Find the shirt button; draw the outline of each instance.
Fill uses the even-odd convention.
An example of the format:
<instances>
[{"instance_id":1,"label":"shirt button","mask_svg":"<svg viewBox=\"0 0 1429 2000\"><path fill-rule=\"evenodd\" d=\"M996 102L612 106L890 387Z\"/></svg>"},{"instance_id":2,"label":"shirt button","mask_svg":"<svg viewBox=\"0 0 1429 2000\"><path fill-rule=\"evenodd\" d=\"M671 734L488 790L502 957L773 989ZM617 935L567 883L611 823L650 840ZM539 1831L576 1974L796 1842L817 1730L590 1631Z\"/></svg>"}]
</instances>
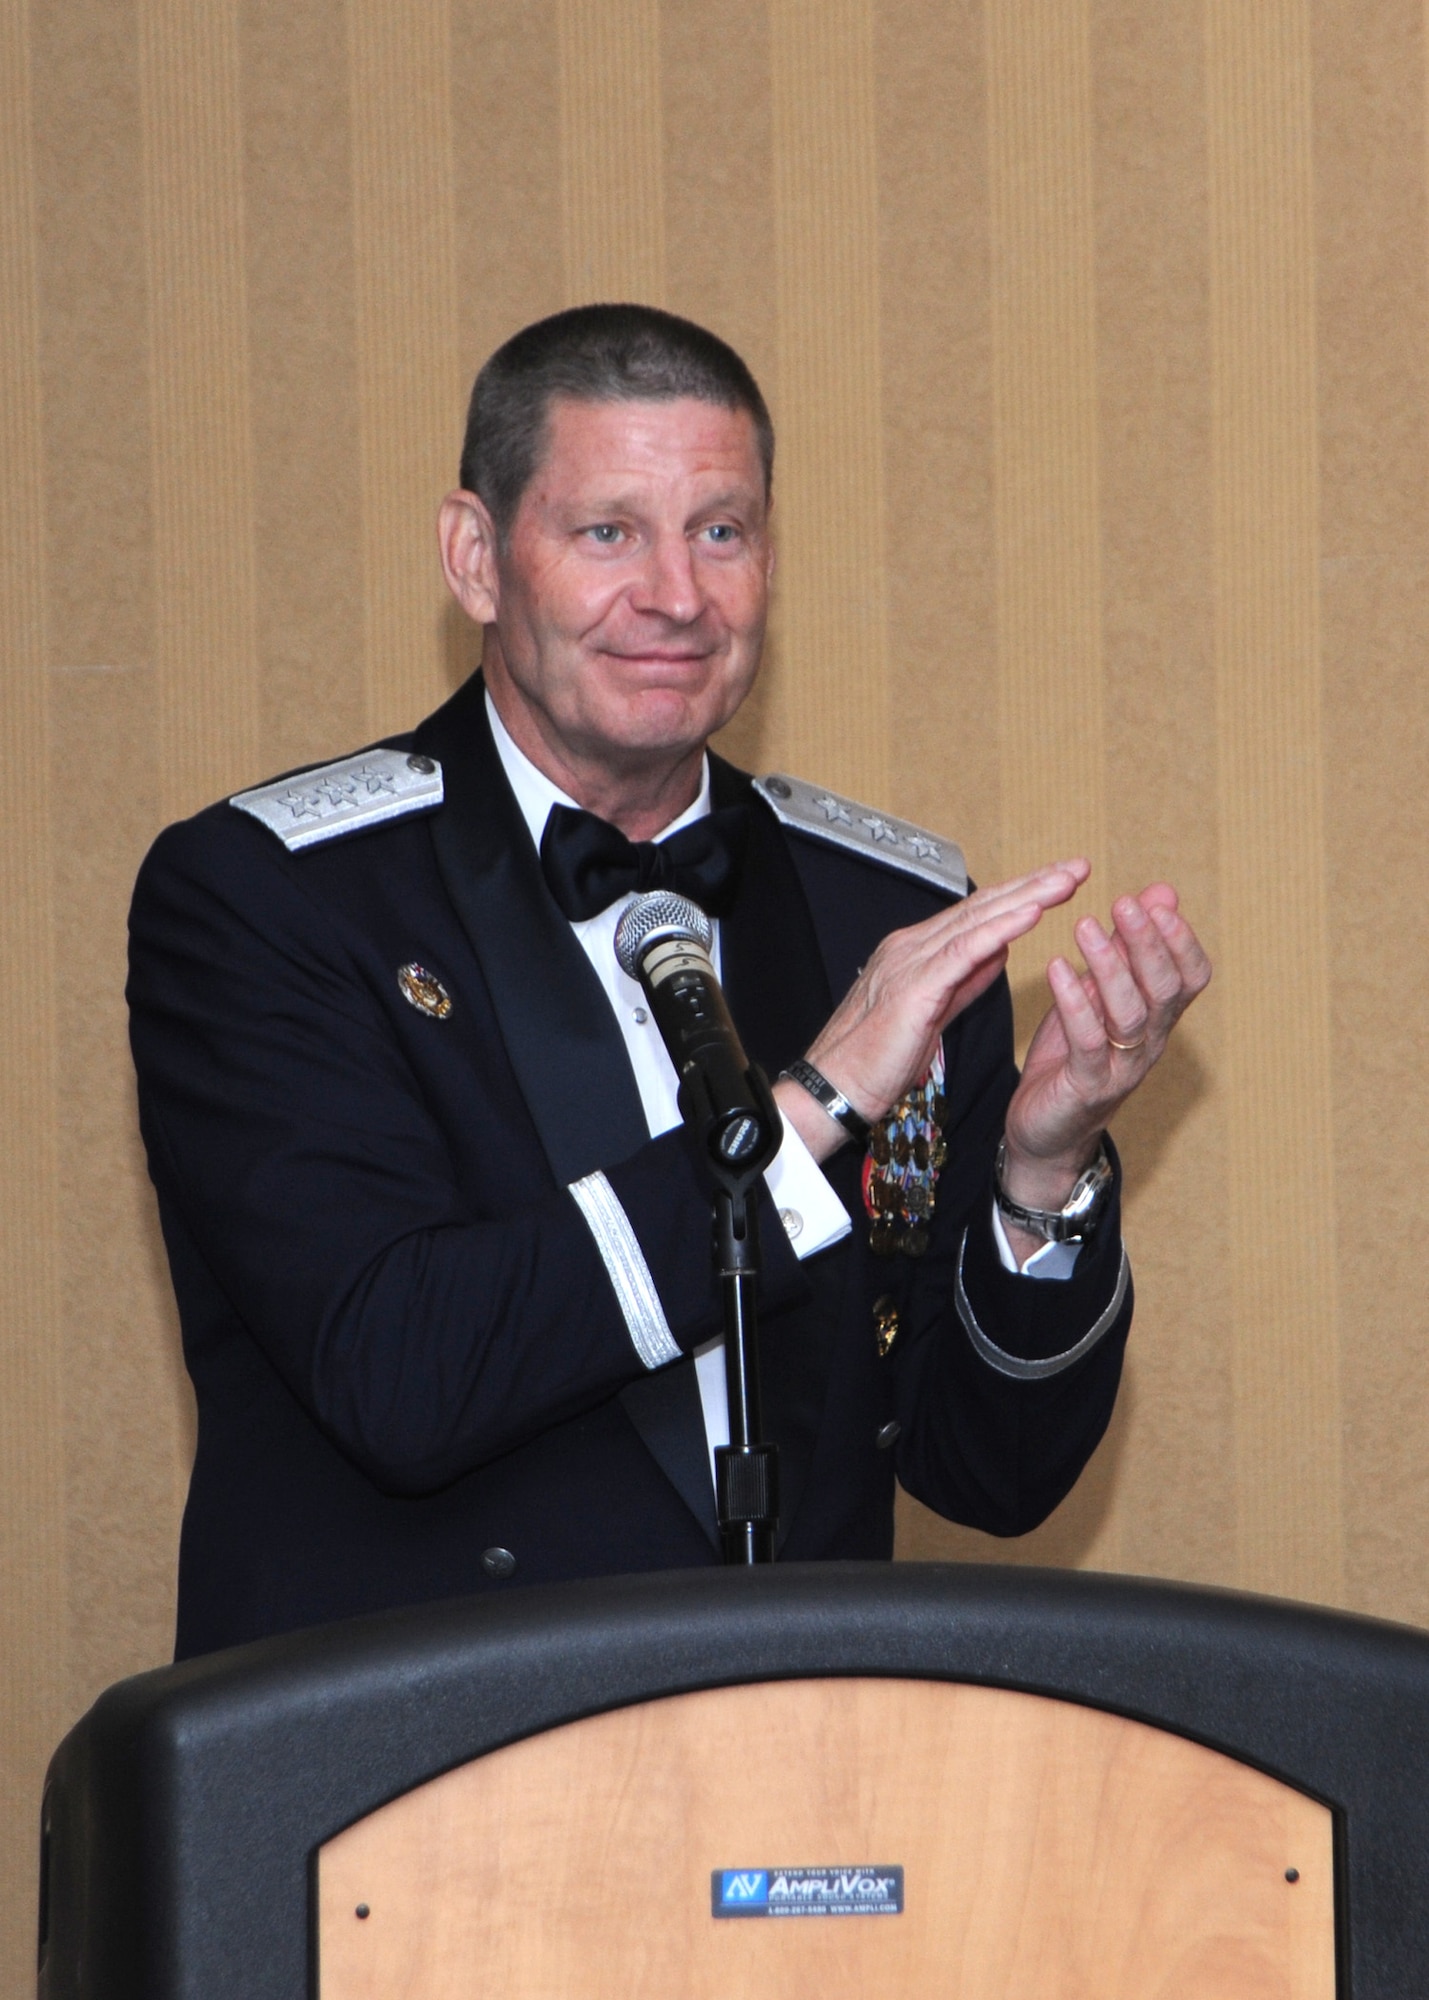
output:
<instances>
[{"instance_id":1,"label":"shirt button","mask_svg":"<svg viewBox=\"0 0 1429 2000\"><path fill-rule=\"evenodd\" d=\"M513 1553L507 1549L498 1546L486 1549L481 1558L482 1567L489 1576L498 1579L505 1579L513 1574L517 1566L516 1559Z\"/></svg>"},{"instance_id":2,"label":"shirt button","mask_svg":"<svg viewBox=\"0 0 1429 2000\"><path fill-rule=\"evenodd\" d=\"M876 1449L888 1450L897 1440L901 1433L901 1423L895 1419L884 1423L877 1432L875 1439Z\"/></svg>"},{"instance_id":3,"label":"shirt button","mask_svg":"<svg viewBox=\"0 0 1429 2000\"><path fill-rule=\"evenodd\" d=\"M802 1232L804 1225L803 1217L799 1212L791 1208L779 1209L779 1217L789 1241L795 1241Z\"/></svg>"},{"instance_id":4,"label":"shirt button","mask_svg":"<svg viewBox=\"0 0 1429 2000\"><path fill-rule=\"evenodd\" d=\"M633 1011L633 1018L638 1025L645 1025L648 1019L648 1015L645 1009L637 1006Z\"/></svg>"}]
</instances>

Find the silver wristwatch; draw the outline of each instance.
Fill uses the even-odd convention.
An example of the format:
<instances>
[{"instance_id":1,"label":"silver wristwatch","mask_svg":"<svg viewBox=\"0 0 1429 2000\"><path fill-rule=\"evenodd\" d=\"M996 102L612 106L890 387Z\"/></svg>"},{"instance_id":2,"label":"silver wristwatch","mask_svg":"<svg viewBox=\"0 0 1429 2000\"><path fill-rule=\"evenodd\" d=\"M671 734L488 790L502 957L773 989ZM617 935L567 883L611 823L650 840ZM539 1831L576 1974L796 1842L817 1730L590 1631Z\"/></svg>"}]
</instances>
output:
<instances>
[{"instance_id":1,"label":"silver wristwatch","mask_svg":"<svg viewBox=\"0 0 1429 2000\"><path fill-rule=\"evenodd\" d=\"M1082 1243L1092 1235L1110 1199L1114 1173L1103 1140L1094 1160L1078 1177L1065 1204L1059 1211L1028 1208L1007 1194L1003 1182L1007 1141L1000 1140L994 1166L995 1199L1000 1213L1025 1231L1050 1243Z\"/></svg>"}]
</instances>

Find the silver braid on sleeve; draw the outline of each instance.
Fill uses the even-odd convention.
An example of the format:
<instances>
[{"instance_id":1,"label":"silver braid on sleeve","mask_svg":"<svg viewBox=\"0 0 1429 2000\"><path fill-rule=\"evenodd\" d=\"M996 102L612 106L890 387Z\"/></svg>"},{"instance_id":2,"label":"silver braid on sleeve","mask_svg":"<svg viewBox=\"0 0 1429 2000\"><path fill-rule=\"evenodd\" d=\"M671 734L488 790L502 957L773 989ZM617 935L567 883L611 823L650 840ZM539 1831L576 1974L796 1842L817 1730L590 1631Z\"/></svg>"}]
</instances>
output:
<instances>
[{"instance_id":1,"label":"silver braid on sleeve","mask_svg":"<svg viewBox=\"0 0 1429 2000\"><path fill-rule=\"evenodd\" d=\"M570 1185L568 1189L589 1228L625 1320L629 1336L643 1365L652 1370L680 1358L682 1352L672 1335L652 1275L631 1223L604 1173L597 1171Z\"/></svg>"},{"instance_id":2,"label":"silver braid on sleeve","mask_svg":"<svg viewBox=\"0 0 1429 2000\"><path fill-rule=\"evenodd\" d=\"M1075 1345L1059 1354L1039 1359L1027 1359L1009 1354L993 1342L978 1322L964 1284L964 1262L967 1240L966 1230L959 1247L955 1299L957 1313L976 1352L993 1369L1010 1378L1029 1381L1049 1378L1067 1369L1092 1351L1110 1329L1122 1307L1130 1279L1130 1265L1124 1246L1121 1251L1119 1268L1111 1300L1087 1332Z\"/></svg>"}]
</instances>

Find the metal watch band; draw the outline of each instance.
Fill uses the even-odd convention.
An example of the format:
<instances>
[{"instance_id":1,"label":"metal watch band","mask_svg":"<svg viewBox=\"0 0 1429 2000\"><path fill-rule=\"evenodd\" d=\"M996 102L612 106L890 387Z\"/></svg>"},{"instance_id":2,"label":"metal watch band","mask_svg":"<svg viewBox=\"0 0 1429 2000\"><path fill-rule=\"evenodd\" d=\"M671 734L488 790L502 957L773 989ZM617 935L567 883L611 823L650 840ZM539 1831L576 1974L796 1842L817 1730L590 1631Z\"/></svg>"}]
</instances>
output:
<instances>
[{"instance_id":1,"label":"metal watch band","mask_svg":"<svg viewBox=\"0 0 1429 2000\"><path fill-rule=\"evenodd\" d=\"M1099 1146L1095 1159L1079 1176L1064 1207L1059 1210L1034 1209L1021 1204L1006 1192L1003 1180L1007 1141L1000 1139L994 1165L994 1186L996 1203L1001 1213L1021 1228L1049 1243L1084 1242L1092 1235L1110 1197L1113 1175L1104 1140Z\"/></svg>"},{"instance_id":2,"label":"metal watch band","mask_svg":"<svg viewBox=\"0 0 1429 2000\"><path fill-rule=\"evenodd\" d=\"M810 1062L801 1057L780 1072L780 1076L796 1083L809 1093L833 1119L841 1125L860 1146L868 1144L872 1126L833 1084Z\"/></svg>"}]
</instances>

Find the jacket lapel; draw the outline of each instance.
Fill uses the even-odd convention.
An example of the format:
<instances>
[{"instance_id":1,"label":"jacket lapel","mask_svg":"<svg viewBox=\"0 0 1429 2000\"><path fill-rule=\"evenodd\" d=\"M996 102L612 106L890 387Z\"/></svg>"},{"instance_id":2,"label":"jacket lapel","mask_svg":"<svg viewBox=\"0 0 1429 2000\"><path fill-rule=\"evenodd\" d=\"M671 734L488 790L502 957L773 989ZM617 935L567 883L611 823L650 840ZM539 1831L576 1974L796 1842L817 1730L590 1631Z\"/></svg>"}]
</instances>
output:
<instances>
[{"instance_id":1,"label":"jacket lapel","mask_svg":"<svg viewBox=\"0 0 1429 2000\"><path fill-rule=\"evenodd\" d=\"M439 870L487 981L506 1050L558 1186L628 1157L649 1139L648 1125L618 1025L588 958L548 892L533 843L505 778L487 720L481 676L475 676L417 730L413 750L439 759L443 768L446 801L430 824ZM640 1437L716 1546L719 1540L695 1365L690 1359L636 1379L619 1397Z\"/></svg>"},{"instance_id":2,"label":"jacket lapel","mask_svg":"<svg viewBox=\"0 0 1429 2000\"><path fill-rule=\"evenodd\" d=\"M741 772L711 757L712 805L748 802L752 818L750 844L737 898L721 927L722 982L747 1055L774 1079L782 1068L805 1051L833 1010L827 976L807 899L777 822ZM784 1545L801 1499L823 1416L829 1381L829 1318L818 1310L786 1314L761 1342L761 1370L766 1434L778 1445L781 1503L776 1548ZM820 1259L814 1278L816 1299L843 1276Z\"/></svg>"},{"instance_id":3,"label":"jacket lapel","mask_svg":"<svg viewBox=\"0 0 1429 2000\"><path fill-rule=\"evenodd\" d=\"M640 1377L619 1393L620 1403L652 1456L684 1500L715 1548L720 1546L709 1450L695 1364L690 1358Z\"/></svg>"},{"instance_id":4,"label":"jacket lapel","mask_svg":"<svg viewBox=\"0 0 1429 2000\"><path fill-rule=\"evenodd\" d=\"M437 758L443 767L446 802L430 823L439 870L486 978L505 1046L558 1186L630 1156L648 1137L648 1128L619 1027L589 961L545 886L539 860L503 772L489 729L480 676L475 676L416 731L414 749Z\"/></svg>"},{"instance_id":5,"label":"jacket lapel","mask_svg":"<svg viewBox=\"0 0 1429 2000\"><path fill-rule=\"evenodd\" d=\"M752 831L735 904L721 923L721 980L747 1054L771 1075L803 1053L827 1019L833 1005L809 906L777 821L755 792L747 776L713 755L711 759L711 804L715 810L741 802L749 807Z\"/></svg>"}]
</instances>

